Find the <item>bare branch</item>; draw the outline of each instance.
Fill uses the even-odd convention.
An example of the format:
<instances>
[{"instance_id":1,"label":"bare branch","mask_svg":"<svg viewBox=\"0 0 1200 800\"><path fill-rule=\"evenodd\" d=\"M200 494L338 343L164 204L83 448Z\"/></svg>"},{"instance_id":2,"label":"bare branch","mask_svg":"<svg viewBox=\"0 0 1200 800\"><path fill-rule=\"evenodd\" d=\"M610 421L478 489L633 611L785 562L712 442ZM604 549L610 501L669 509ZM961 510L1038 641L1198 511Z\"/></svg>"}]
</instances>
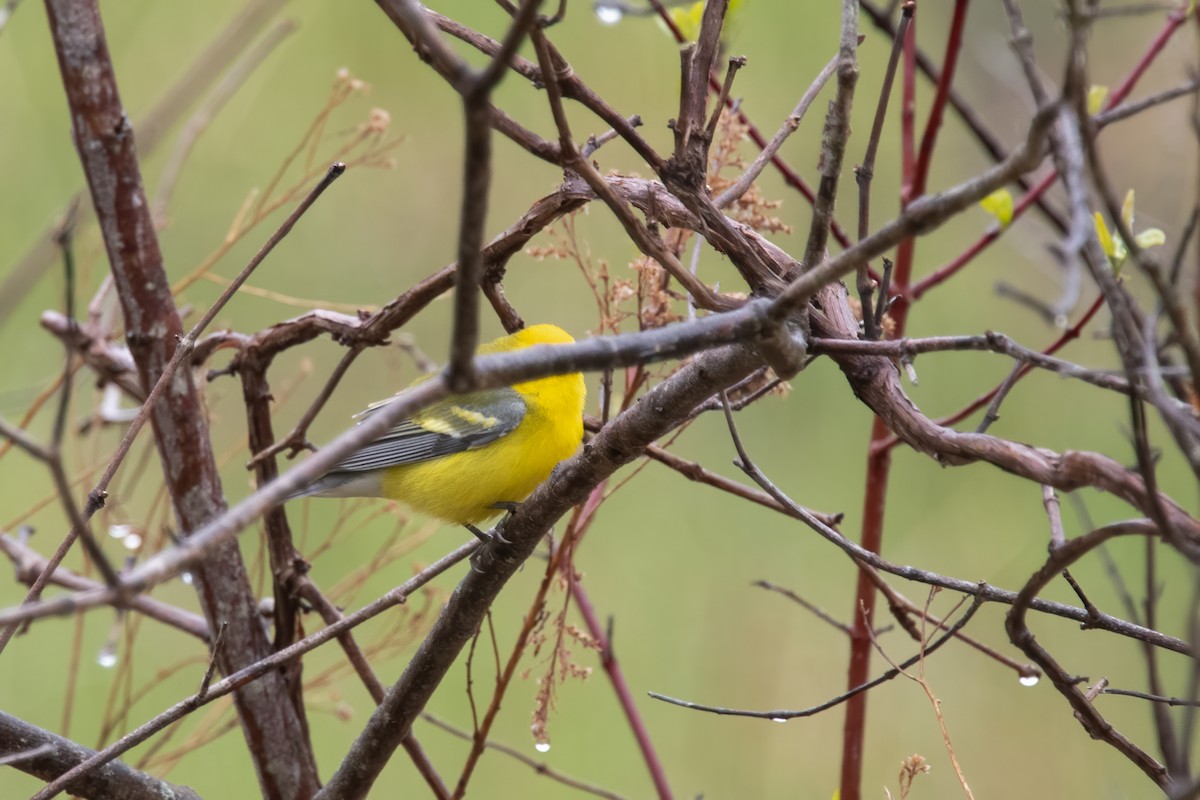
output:
<instances>
[{"instance_id":1,"label":"bare branch","mask_svg":"<svg viewBox=\"0 0 1200 800\"><path fill-rule=\"evenodd\" d=\"M59 778L94 756L94 751L0 711L0 751L5 757L5 766L48 780ZM130 800L199 800L200 796L189 788L168 783L132 768L121 762L109 762L101 769L62 783L62 789L83 797L118 797Z\"/></svg>"}]
</instances>

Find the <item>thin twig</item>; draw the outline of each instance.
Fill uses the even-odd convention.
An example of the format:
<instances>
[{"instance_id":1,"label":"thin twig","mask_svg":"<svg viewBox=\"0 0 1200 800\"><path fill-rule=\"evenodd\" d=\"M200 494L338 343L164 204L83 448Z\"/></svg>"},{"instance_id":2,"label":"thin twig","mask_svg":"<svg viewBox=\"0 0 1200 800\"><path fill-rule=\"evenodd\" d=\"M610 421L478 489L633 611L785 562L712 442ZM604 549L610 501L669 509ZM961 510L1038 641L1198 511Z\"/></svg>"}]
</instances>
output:
<instances>
[{"instance_id":1,"label":"thin twig","mask_svg":"<svg viewBox=\"0 0 1200 800\"><path fill-rule=\"evenodd\" d=\"M928 655L936 651L949 641L967 624L984 602L981 595L977 595L962 616L939 638L908 659L874 679L852 688L846 692L817 705L802 709L778 709L762 711L741 709L701 704L682 700L655 692L647 692L652 698L683 707L715 714L782 721L813 716L843 703L881 684L893 679Z\"/></svg>"},{"instance_id":2,"label":"thin twig","mask_svg":"<svg viewBox=\"0 0 1200 800\"><path fill-rule=\"evenodd\" d=\"M873 177L877 150L891 95L896 70L915 8L915 3L907 2L902 6L902 17L893 38L893 45L884 76L863 162L854 170L859 191L858 241L866 238L870 231L870 185ZM887 285L881 286L879 296L880 314L875 314L872 308L872 285L867 264L863 263L856 272L856 286L860 299L865 338L869 340L878 340L881 334L880 323L882 312L888 302ZM890 268L884 274L890 277Z\"/></svg>"},{"instance_id":3,"label":"thin twig","mask_svg":"<svg viewBox=\"0 0 1200 800\"><path fill-rule=\"evenodd\" d=\"M1105 687L1100 694L1123 696L1146 700L1153 703L1176 707L1200 707L1200 700L1159 695L1133 690L1110 688Z\"/></svg>"},{"instance_id":4,"label":"thin twig","mask_svg":"<svg viewBox=\"0 0 1200 800\"><path fill-rule=\"evenodd\" d=\"M934 692L925 675L926 640L923 630L917 664L918 670L916 675L909 674L906 669L901 669L887 654L872 635L871 642L883 658L903 675L921 686L933 708L946 749L960 786L969 800L974 800L974 796L967 782L954 749L941 709L941 702ZM933 597L937 590L931 588L924 610L926 614Z\"/></svg>"},{"instance_id":5,"label":"thin twig","mask_svg":"<svg viewBox=\"0 0 1200 800\"><path fill-rule=\"evenodd\" d=\"M800 100L772 138L760 151L751 164L739 178L712 201L717 208L724 208L742 197L769 163L773 160L784 143L797 129L808 109L834 73L839 57L835 55L823 68L806 90Z\"/></svg>"},{"instance_id":6,"label":"thin twig","mask_svg":"<svg viewBox=\"0 0 1200 800\"><path fill-rule=\"evenodd\" d=\"M764 580L756 580L751 585L777 593L791 600L810 612L819 619L838 630L848 635L852 632L850 626L835 619L826 611L804 599L791 590Z\"/></svg>"},{"instance_id":7,"label":"thin twig","mask_svg":"<svg viewBox=\"0 0 1200 800\"><path fill-rule=\"evenodd\" d=\"M985 433L991 425L1000 419L999 412L1000 407L1019 378L1026 364L1031 362L1017 361L1003 382L999 385L985 414L976 429L976 433Z\"/></svg>"},{"instance_id":8,"label":"thin twig","mask_svg":"<svg viewBox=\"0 0 1200 800\"><path fill-rule=\"evenodd\" d=\"M1118 731L1099 713L1072 679L1033 635L1027 626L1026 615L1032 602L1044 586L1064 569L1104 541L1115 536L1128 535L1158 535L1158 531L1140 521L1110 525L1072 539L1052 552L1043 567L1032 575L1015 600L1006 617L1006 627L1011 641L1025 652L1028 657L1040 666L1056 688L1070 703L1080 722L1090 735L1110 745L1141 769L1156 785L1165 788L1169 779L1166 769Z\"/></svg>"},{"instance_id":9,"label":"thin twig","mask_svg":"<svg viewBox=\"0 0 1200 800\"><path fill-rule=\"evenodd\" d=\"M463 192L460 215L452 339L445 379L453 392L473 390L474 367L473 360L479 337L479 297L483 268L482 252L491 177L491 92L507 71L509 61L525 37L537 25L536 14L542 0L523 0L497 53L481 71L474 72L459 59L460 80L455 87L462 96L465 136ZM430 27L418 3L400 1L413 19L419 18L423 27Z\"/></svg>"}]
</instances>

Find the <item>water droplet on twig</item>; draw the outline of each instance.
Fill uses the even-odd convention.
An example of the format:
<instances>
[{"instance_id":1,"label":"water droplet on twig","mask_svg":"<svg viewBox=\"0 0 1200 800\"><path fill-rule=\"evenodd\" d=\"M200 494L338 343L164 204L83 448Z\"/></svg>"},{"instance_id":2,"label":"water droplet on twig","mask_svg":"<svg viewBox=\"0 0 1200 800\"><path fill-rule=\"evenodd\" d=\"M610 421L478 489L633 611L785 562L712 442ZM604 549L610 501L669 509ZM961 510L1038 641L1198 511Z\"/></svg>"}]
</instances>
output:
<instances>
[{"instance_id":1,"label":"water droplet on twig","mask_svg":"<svg viewBox=\"0 0 1200 800\"><path fill-rule=\"evenodd\" d=\"M97 664L103 668L109 669L114 667L118 661L115 642L107 642L101 649L97 657Z\"/></svg>"}]
</instances>

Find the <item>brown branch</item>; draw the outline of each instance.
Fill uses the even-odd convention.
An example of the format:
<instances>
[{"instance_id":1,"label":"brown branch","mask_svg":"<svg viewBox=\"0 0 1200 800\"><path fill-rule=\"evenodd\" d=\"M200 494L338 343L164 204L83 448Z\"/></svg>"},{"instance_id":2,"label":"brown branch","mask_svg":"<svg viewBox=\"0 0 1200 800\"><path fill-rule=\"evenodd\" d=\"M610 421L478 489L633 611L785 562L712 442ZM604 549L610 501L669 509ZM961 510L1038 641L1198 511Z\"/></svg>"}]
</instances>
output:
<instances>
[{"instance_id":1,"label":"brown branch","mask_svg":"<svg viewBox=\"0 0 1200 800\"><path fill-rule=\"evenodd\" d=\"M94 755L93 750L0 711L0 755L6 767L10 767L45 780L55 780ZM190 788L171 784L132 768L121 762L110 762L103 768L92 771L80 778L66 782L63 789L81 797L118 798L125 800L200 800L200 796Z\"/></svg>"},{"instance_id":2,"label":"brown branch","mask_svg":"<svg viewBox=\"0 0 1200 800\"><path fill-rule=\"evenodd\" d=\"M842 11L842 23L837 70L838 80L835 98L826 116L819 162L820 179L817 194L813 204L813 217L802 261L807 269L816 265L825 257L845 151L850 137L850 117L858 74L856 55L858 40L858 8L855 0L844 0Z\"/></svg>"},{"instance_id":3,"label":"brown branch","mask_svg":"<svg viewBox=\"0 0 1200 800\"><path fill-rule=\"evenodd\" d=\"M846 339L814 338L810 345L810 353L817 355L875 355L911 361L919 354L958 351L988 351L1009 356L1020 365L1026 364L1055 373L1065 378L1074 378L1099 388L1131 396L1142 396L1146 389L1139 383L1132 385L1126 377L1101 370L1090 370L1068 361L1047 355L1019 344L1004 334L988 332L982 335L946 336L923 337L918 339L907 338L873 342Z\"/></svg>"},{"instance_id":4,"label":"brown branch","mask_svg":"<svg viewBox=\"0 0 1200 800\"><path fill-rule=\"evenodd\" d=\"M0 625L71 612L109 603L121 592L140 592L190 569L251 522L318 477L350 452L377 438L396 422L449 395L442 381L432 380L406 390L388 405L336 439L312 457L197 530L173 548L159 553L122 576L121 589L67 595L24 607L0 611ZM690 323L619 336L593 338L573 345L540 346L510 353L482 356L477 361L480 388L494 388L549 375L663 361L745 340L752 340L763 350L774 341L754 339L763 331L769 303L753 300L737 312L706 317Z\"/></svg>"},{"instance_id":5,"label":"brown branch","mask_svg":"<svg viewBox=\"0 0 1200 800\"><path fill-rule=\"evenodd\" d=\"M737 71L746 66L747 60L745 56L737 56L729 58L725 79L705 129L705 137L710 145L715 137L717 128L726 102L729 97Z\"/></svg>"},{"instance_id":6,"label":"brown branch","mask_svg":"<svg viewBox=\"0 0 1200 800\"><path fill-rule=\"evenodd\" d=\"M563 152L564 166L583 179L597 197L605 202L642 253L658 262L685 288L698 306L712 310L728 310L739 305L738 301L715 293L682 266L676 257L655 232L635 218L627 203L579 152L574 143L563 106L558 74L567 72L555 59L555 53L541 32L535 32L533 38L547 91L547 96L559 135L559 144ZM648 217L654 212L646 211Z\"/></svg>"},{"instance_id":7,"label":"brown branch","mask_svg":"<svg viewBox=\"0 0 1200 800\"><path fill-rule=\"evenodd\" d=\"M47 462L51 461L54 456L50 449L40 443L25 431L18 427L0 418L0 437L4 438L26 454L38 461Z\"/></svg>"},{"instance_id":8,"label":"brown branch","mask_svg":"<svg viewBox=\"0 0 1200 800\"><path fill-rule=\"evenodd\" d=\"M1165 768L1121 734L1098 712L1091 701L1051 655L1036 639L1028 628L1026 614L1034 598L1059 573L1091 550L1113 536L1128 535L1155 536L1159 533L1144 520L1107 526L1071 540L1053 551L1043 567L1033 575L1022 589L1006 617L1006 627L1011 641L1040 666L1059 692L1068 700L1081 724L1093 738L1106 742L1127 758L1161 788L1167 788L1171 779Z\"/></svg>"},{"instance_id":9,"label":"brown branch","mask_svg":"<svg viewBox=\"0 0 1200 800\"><path fill-rule=\"evenodd\" d=\"M73 134L100 225L125 319L126 338L145 387L154 386L173 356L183 331L166 276L142 184L133 132L122 105L96 0L47 0L48 18L71 114ZM202 404L187 370L172 380L172 391L153 407L152 418L164 478L180 530L191 532L224 511L224 500ZM311 794L320 782L303 721L274 699L282 690L278 676L270 674L256 691L239 693L235 698L250 753L265 796L291 797ZM220 656L223 672L229 674L268 655L271 650L255 614L256 604L237 544L225 543L194 569L201 601L211 625L228 620L230 627Z\"/></svg>"},{"instance_id":10,"label":"brown branch","mask_svg":"<svg viewBox=\"0 0 1200 800\"><path fill-rule=\"evenodd\" d=\"M482 389L563 372L600 369L664 360L733 342L751 340L780 376L790 376L804 360L792 333L773 327L788 316L795 303L803 302L826 281L853 271L859 259L875 257L907 236L930 229L982 197L1020 171L1030 169L1038 159L1038 144L1052 114L1040 113L1025 146L1000 165L954 189L913 201L902 215L853 248L832 257L794 281L775 301L752 301L735 311L640 333L595 339L569 346L541 347L515 353L480 358L476 367ZM446 389L437 382L428 382L401 395L397 400L322 451L214 521L178 548L158 555L131 572L125 579L127 590L140 590L171 577L201 558L206 550L229 538L271 506L312 480L353 449L373 439L404 416L446 396ZM22 609L0 612L0 623L65 613L111 600L105 593L91 593L61 598ZM317 334L308 328L293 330L298 336L311 338ZM652 189L652 182L633 183ZM938 451L927 443L928 452ZM910 404L906 413L915 414Z\"/></svg>"},{"instance_id":11,"label":"brown branch","mask_svg":"<svg viewBox=\"0 0 1200 800\"><path fill-rule=\"evenodd\" d=\"M377 705L383 701L385 690L350 630L338 636L338 642L368 692ZM404 740L403 745L411 760L437 800L448 800L450 792L414 736L410 735ZM294 593L307 601L321 616L326 625L333 625L345 619L345 615L318 588L307 576L300 576L295 583Z\"/></svg>"},{"instance_id":12,"label":"brown branch","mask_svg":"<svg viewBox=\"0 0 1200 800\"><path fill-rule=\"evenodd\" d=\"M984 583L974 583L909 566L895 564L854 542L814 517L774 485L745 455L742 449L738 464L751 478L780 503L788 507L794 516L823 538L842 550L861 567L866 567L896 575L904 579L952 590L977 597L987 601L1011 604L1017 600L1017 593L997 588ZM1191 654L1190 645L1175 637L1117 618L1083 609L1034 598L1029 604L1030 609L1085 623L1087 628L1107 630L1181 654Z\"/></svg>"},{"instance_id":13,"label":"brown branch","mask_svg":"<svg viewBox=\"0 0 1200 800\"><path fill-rule=\"evenodd\" d=\"M101 382L115 384L129 397L140 404L145 398L145 391L138 376L135 363L126 346L122 343L110 341L100 329L89 321L74 324L58 311L47 310L42 313L40 321L41 326L62 341L64 345L80 355L84 363L95 372Z\"/></svg>"},{"instance_id":14,"label":"brown branch","mask_svg":"<svg viewBox=\"0 0 1200 800\"><path fill-rule=\"evenodd\" d=\"M489 48L483 51L494 58L500 52L501 44L422 7L418 13L414 6L402 0L376 0L377 4L415 48L419 56L452 85L457 88L462 80L465 63L446 47L433 29L434 25L458 38L466 35L488 42ZM489 123L499 132L536 157L557 164L561 156L555 143L544 139L521 125L495 106L489 106ZM509 59L514 64L523 60L515 56ZM458 29L449 29L445 23L449 23Z\"/></svg>"},{"instance_id":15,"label":"brown branch","mask_svg":"<svg viewBox=\"0 0 1200 800\"><path fill-rule=\"evenodd\" d=\"M1037 144L1048 120L1044 116L1032 132L1025 147L985 175L949 192L924 198L910 205L910 210L856 247L822 265L821 278L835 278L855 268L859 259L868 260L884 252L904 237L937 225L1036 163ZM379 344L388 334L452 285L455 265L451 264L385 306L365 321L329 312L313 312L270 328L255 336L252 347L274 352L293 347L326 332L347 343ZM560 190L535 203L526 214L485 248L486 273L501 272L509 257L520 250L534 234L558 218L598 195L580 179L568 180ZM622 201L659 216L674 227L702 230L702 223L659 183L629 178L611 177L604 179ZM747 226L732 222L739 236L748 240L740 246L754 248L758 258L772 264L781 275L791 271L799 262ZM798 294L820 282L806 275L789 290ZM731 242L723 246L722 231L709 231L717 237L710 240L722 253L737 246Z\"/></svg>"},{"instance_id":16,"label":"brown branch","mask_svg":"<svg viewBox=\"0 0 1200 800\"><path fill-rule=\"evenodd\" d=\"M455 86L462 98L465 132L464 175L458 241L457 269L455 279L453 331L445 378L451 391L462 392L474 387L473 359L479 339L479 297L484 268L482 250L491 177L491 92L503 75L516 49L534 25L541 0L524 0L511 25L504 41L494 57L482 71L474 72L463 63L455 68L462 77ZM420 26L431 28L419 4L412 2L410 16L420 19Z\"/></svg>"},{"instance_id":17,"label":"brown branch","mask_svg":"<svg viewBox=\"0 0 1200 800\"><path fill-rule=\"evenodd\" d=\"M202 617L148 596L139 595L128 598L120 607L136 611L206 642L210 639L208 625ZM30 586L39 575L47 572L48 560L19 540L7 535L0 534L0 550L12 562L17 580ZM48 583L79 592L106 588L103 584L60 567L48 573Z\"/></svg>"},{"instance_id":18,"label":"brown branch","mask_svg":"<svg viewBox=\"0 0 1200 800\"><path fill-rule=\"evenodd\" d=\"M457 263L452 263L429 276L364 319L326 311L315 311L270 327L256 334L246 346L265 357L299 345L327 333L336 341L349 346L373 346L385 343L389 334L406 323L431 302L454 286ZM511 226L492 240L483 250L485 282L502 279L508 261L525 247L531 238L562 216L582 206L587 200L556 192L537 201ZM303 441L307 426L299 426L282 441Z\"/></svg>"},{"instance_id":19,"label":"brown branch","mask_svg":"<svg viewBox=\"0 0 1200 800\"><path fill-rule=\"evenodd\" d=\"M706 173L706 158L710 142L705 139L705 118L709 75L713 70L729 0L718 0L705 3L696 42L681 47L682 68L679 113L674 125L675 147L671 168L687 175L681 179L702 182Z\"/></svg>"},{"instance_id":20,"label":"brown branch","mask_svg":"<svg viewBox=\"0 0 1200 800\"><path fill-rule=\"evenodd\" d=\"M639 118L620 114L600 97L572 70L559 76L560 84L564 97L575 100L593 112L615 130L646 162L656 174L661 170L664 161L637 132L632 120ZM499 52L500 43L436 12L426 9L425 13L435 26L474 47L483 54L493 57ZM541 71L538 65L514 55L509 67L541 89L543 85ZM561 153L555 146L552 163L561 164ZM551 44L551 56L562 63L566 63Z\"/></svg>"},{"instance_id":21,"label":"brown branch","mask_svg":"<svg viewBox=\"0 0 1200 800\"><path fill-rule=\"evenodd\" d=\"M898 63L915 9L915 3L907 2L902 5L902 17L893 38L893 45L885 72L863 161L854 171L859 192L858 212L858 240L864 239L870 233L870 188L874 173L875 160ZM870 341L880 339L880 321L883 315L874 313L872 301L873 285L867 264L863 263L856 271L856 287L860 300L865 338ZM879 295L879 308L881 312L885 310L888 302L887 286L883 285Z\"/></svg>"},{"instance_id":22,"label":"brown branch","mask_svg":"<svg viewBox=\"0 0 1200 800\"><path fill-rule=\"evenodd\" d=\"M1160 500L1171 523L1191 541L1200 542L1200 524L1169 498L1149 493L1142 478L1113 459L1097 453L1069 451L1062 454L982 434L957 432L940 426L920 413L904 394L891 362L856 356L834 356L859 397L882 418L888 428L913 448L949 466L982 460L1018 476L1065 491L1072 491L1083 486L1092 486L1114 494L1148 516L1152 516L1152 505ZM841 337L853 336L858 323L846 308L838 289L830 289L823 303L829 321ZM822 331L823 336L833 331Z\"/></svg>"},{"instance_id":23,"label":"brown branch","mask_svg":"<svg viewBox=\"0 0 1200 800\"><path fill-rule=\"evenodd\" d=\"M272 585L273 640L271 646L276 651L284 649L297 639L300 631L299 606L296 583L307 571L309 566L294 545L291 527L281 506L266 512L263 523ZM268 364L243 357L239 362L243 401L247 422L247 439L251 452L262 452L274 441L271 417L271 395L266 373ZM286 700L293 706L298 720L306 724L301 669L303 664L298 660L284 666L278 673L287 693ZM278 477L278 466L274 457L257 460L254 466L256 486L262 487Z\"/></svg>"},{"instance_id":24,"label":"brown branch","mask_svg":"<svg viewBox=\"0 0 1200 800\"><path fill-rule=\"evenodd\" d=\"M222 293L186 336L182 337L149 393L143 392L140 376L131 376L138 387L138 396L145 394L145 399L99 479L89 494L86 506L72 521L72 529L49 560L43 573L31 586L24 603L28 605L38 599L49 575L62 561L79 531L87 531L87 521L104 505L108 488L146 421L159 410L159 401L172 385L172 379L179 368L192 354L199 335L212 321L250 275L330 184L343 173L344 165L334 164L323 179L305 198ZM78 346L86 339L92 342L88 349L101 349L106 353L109 348L100 346L105 338L94 329L83 337L78 326L68 317L57 318L43 313L43 326L50 320L54 327L62 326L72 338L63 340ZM15 633L15 627L9 626L0 631L0 652ZM64 479L56 476L56 482L62 486ZM88 328L97 328L95 324L89 321ZM223 345L210 343L210 347L215 348ZM243 343L236 337L232 337L237 344ZM176 314L176 325L180 324Z\"/></svg>"},{"instance_id":25,"label":"brown branch","mask_svg":"<svg viewBox=\"0 0 1200 800\"><path fill-rule=\"evenodd\" d=\"M527 648L534 644L534 635L544 620L546 598L559 577L570 556L571 544L590 524L595 517L597 499L603 492L602 483L589 494L587 502L576 505L567 524L563 544L552 548L543 576L523 618L513 647L502 667L490 616L488 620L495 657L495 687L481 721L477 712L470 684L470 666L478 634L471 636L472 650L467 656L468 672L468 693L473 723L471 746L455 787L454 798L461 798L466 795L470 780L483 754L488 737L500 711L502 702L516 675L516 671Z\"/></svg>"}]
</instances>

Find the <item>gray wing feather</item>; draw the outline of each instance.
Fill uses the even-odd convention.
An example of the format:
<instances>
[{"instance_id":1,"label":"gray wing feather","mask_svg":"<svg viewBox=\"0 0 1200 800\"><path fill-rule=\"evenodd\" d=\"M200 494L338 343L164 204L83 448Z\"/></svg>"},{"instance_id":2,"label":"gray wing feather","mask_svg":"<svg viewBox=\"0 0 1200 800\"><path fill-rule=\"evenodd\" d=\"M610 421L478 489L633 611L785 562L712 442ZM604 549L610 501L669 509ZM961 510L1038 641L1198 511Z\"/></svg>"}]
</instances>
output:
<instances>
[{"instance_id":1,"label":"gray wing feather","mask_svg":"<svg viewBox=\"0 0 1200 800\"><path fill-rule=\"evenodd\" d=\"M403 420L381 437L357 451L335 466L331 472L358 472L420 462L483 446L495 441L514 430L524 418L526 407L522 396L510 387L484 392L459 395L435 404L411 419ZM387 404L383 403L371 407L360 416L365 418Z\"/></svg>"}]
</instances>

